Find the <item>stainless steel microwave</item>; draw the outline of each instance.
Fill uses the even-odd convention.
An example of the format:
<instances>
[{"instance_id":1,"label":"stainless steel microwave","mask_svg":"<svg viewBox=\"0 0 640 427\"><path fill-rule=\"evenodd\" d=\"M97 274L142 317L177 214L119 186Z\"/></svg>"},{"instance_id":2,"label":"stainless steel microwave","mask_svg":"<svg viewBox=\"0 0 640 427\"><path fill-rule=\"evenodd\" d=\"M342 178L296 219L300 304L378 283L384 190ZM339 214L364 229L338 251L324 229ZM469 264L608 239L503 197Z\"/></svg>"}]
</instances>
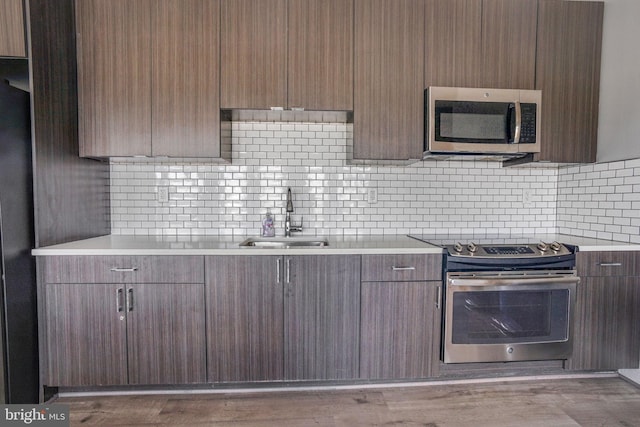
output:
<instances>
[{"instance_id":1,"label":"stainless steel microwave","mask_svg":"<svg viewBox=\"0 0 640 427\"><path fill-rule=\"evenodd\" d=\"M429 87L425 92L425 156L443 154L496 154L517 157L540 152L541 90L531 90L439 87Z\"/></svg>"}]
</instances>

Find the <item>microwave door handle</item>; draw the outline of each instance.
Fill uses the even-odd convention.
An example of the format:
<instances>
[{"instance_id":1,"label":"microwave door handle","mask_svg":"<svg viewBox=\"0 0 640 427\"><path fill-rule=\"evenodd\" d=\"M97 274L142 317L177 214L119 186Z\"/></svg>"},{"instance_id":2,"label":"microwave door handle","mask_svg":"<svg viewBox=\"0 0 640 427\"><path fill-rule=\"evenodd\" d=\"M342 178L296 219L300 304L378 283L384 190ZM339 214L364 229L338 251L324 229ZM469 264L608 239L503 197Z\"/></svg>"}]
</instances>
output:
<instances>
[{"instance_id":1,"label":"microwave door handle","mask_svg":"<svg viewBox=\"0 0 640 427\"><path fill-rule=\"evenodd\" d=\"M516 121L515 128L514 143L520 143L521 136L522 118L522 114L521 103L518 101L515 102L515 107Z\"/></svg>"}]
</instances>

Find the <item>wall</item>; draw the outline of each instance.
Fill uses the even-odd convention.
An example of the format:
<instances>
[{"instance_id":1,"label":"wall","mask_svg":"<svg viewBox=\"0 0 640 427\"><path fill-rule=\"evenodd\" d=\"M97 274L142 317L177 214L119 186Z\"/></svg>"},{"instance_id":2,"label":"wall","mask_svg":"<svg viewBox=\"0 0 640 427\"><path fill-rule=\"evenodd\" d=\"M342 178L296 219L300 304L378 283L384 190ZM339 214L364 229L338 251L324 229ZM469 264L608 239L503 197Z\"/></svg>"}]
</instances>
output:
<instances>
[{"instance_id":1,"label":"wall","mask_svg":"<svg viewBox=\"0 0 640 427\"><path fill-rule=\"evenodd\" d=\"M604 16L600 99L598 145L597 162L606 162L640 157L640 145L637 140L640 133L640 104L638 100L640 93L640 51L637 47L637 42L640 37L640 27L637 22L640 15L640 0L606 0Z\"/></svg>"},{"instance_id":2,"label":"wall","mask_svg":"<svg viewBox=\"0 0 640 427\"><path fill-rule=\"evenodd\" d=\"M488 233L550 233L556 230L557 169L535 168L504 169L496 162L467 161L421 162L407 167L371 166L350 166L345 164L353 125L345 123L244 121L233 123L233 165L220 165L203 163L111 161L111 180L112 233L145 235L176 234L207 235L236 235L257 234L264 214L269 210L275 214L278 235L282 233L287 186L292 188L295 223L303 217L305 234L349 234L468 233L481 228ZM158 187L168 187L169 203L157 202ZM377 203L367 203L368 189L377 189ZM531 195L531 204L522 202L525 190Z\"/></svg>"}]
</instances>

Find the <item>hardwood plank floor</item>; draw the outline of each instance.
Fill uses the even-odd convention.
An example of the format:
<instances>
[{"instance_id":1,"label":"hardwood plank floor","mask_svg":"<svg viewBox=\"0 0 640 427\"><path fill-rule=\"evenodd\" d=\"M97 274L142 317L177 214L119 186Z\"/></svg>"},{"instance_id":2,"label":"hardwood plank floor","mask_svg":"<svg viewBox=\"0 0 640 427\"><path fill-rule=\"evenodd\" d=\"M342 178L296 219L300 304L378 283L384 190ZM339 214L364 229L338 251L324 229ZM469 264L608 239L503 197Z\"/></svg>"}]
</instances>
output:
<instances>
[{"instance_id":1,"label":"hardwood plank floor","mask_svg":"<svg viewBox=\"0 0 640 427\"><path fill-rule=\"evenodd\" d=\"M640 426L640 389L618 377L597 378L546 379L462 384L443 384L409 387L350 390L304 391L198 394L74 397L61 397L56 402L70 405L71 425L146 426L176 427L229 426L237 427L254 426L400 426L446 427L457 426L491 427L522 426L558 427L571 426Z\"/></svg>"}]
</instances>

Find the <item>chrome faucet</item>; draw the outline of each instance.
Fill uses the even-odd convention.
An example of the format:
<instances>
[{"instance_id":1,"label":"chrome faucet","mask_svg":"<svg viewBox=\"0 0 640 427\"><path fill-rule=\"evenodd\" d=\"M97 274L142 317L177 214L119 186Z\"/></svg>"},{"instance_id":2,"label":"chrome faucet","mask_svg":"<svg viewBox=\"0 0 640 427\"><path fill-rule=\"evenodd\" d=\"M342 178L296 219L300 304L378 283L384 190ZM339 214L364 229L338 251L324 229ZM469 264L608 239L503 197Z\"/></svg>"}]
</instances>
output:
<instances>
[{"instance_id":1,"label":"chrome faucet","mask_svg":"<svg viewBox=\"0 0 640 427\"><path fill-rule=\"evenodd\" d=\"M293 225L291 221L291 216L290 214L294 212L292 200L291 188L288 188L287 193L286 209L285 226L285 237L290 237L292 232L301 232L303 229L302 224L302 220L300 225Z\"/></svg>"}]
</instances>

